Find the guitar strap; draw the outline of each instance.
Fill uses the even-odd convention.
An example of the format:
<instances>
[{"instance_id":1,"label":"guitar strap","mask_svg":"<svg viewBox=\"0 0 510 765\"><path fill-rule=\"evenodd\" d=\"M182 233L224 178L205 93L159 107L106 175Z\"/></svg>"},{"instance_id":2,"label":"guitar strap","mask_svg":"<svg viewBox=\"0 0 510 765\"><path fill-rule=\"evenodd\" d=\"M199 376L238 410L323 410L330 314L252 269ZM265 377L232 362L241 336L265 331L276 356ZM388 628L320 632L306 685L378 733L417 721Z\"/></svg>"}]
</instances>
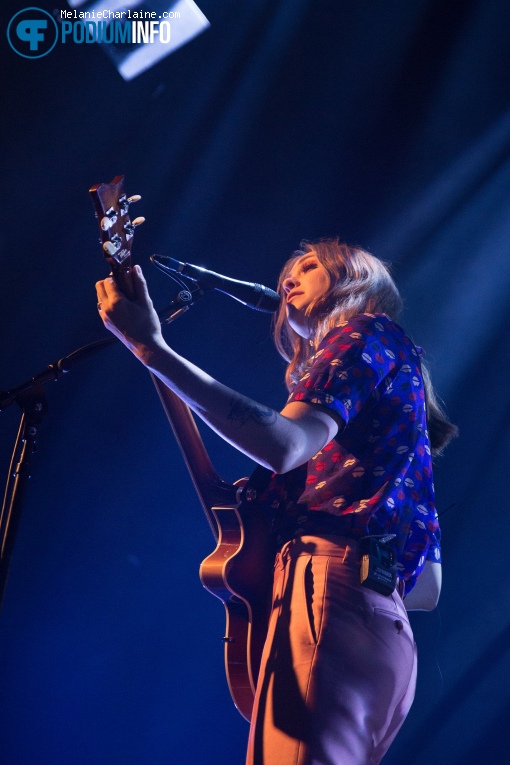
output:
<instances>
[{"instance_id":1,"label":"guitar strap","mask_svg":"<svg viewBox=\"0 0 510 765\"><path fill-rule=\"evenodd\" d=\"M267 488L273 475L272 471L262 466L258 465L251 475L241 494L241 502L255 502Z\"/></svg>"},{"instance_id":2,"label":"guitar strap","mask_svg":"<svg viewBox=\"0 0 510 765\"><path fill-rule=\"evenodd\" d=\"M241 494L241 510L244 503L245 510L252 511L256 508L267 514L270 519L270 529L271 543L276 553L281 545L281 537L286 515L285 510L287 502L287 490L282 486L275 486L273 490L268 491L271 482L276 475L270 470L261 466L257 466L248 481ZM283 476L276 476L277 479Z\"/></svg>"}]
</instances>

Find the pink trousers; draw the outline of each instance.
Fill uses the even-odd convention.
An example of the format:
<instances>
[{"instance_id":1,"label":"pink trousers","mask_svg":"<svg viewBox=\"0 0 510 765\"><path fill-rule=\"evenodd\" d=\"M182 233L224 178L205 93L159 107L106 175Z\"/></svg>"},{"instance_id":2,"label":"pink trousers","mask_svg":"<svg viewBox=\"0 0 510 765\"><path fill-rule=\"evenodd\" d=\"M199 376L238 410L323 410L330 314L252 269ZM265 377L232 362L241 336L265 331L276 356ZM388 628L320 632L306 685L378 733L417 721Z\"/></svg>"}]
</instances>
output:
<instances>
[{"instance_id":1,"label":"pink trousers","mask_svg":"<svg viewBox=\"0 0 510 765\"><path fill-rule=\"evenodd\" d=\"M276 558L272 613L263 656L249 738L247 765L378 765L405 719L413 701L416 679L416 649L406 611L398 592L386 597L361 585L359 579L360 557L356 542L347 538L303 536L286 544Z\"/></svg>"}]
</instances>

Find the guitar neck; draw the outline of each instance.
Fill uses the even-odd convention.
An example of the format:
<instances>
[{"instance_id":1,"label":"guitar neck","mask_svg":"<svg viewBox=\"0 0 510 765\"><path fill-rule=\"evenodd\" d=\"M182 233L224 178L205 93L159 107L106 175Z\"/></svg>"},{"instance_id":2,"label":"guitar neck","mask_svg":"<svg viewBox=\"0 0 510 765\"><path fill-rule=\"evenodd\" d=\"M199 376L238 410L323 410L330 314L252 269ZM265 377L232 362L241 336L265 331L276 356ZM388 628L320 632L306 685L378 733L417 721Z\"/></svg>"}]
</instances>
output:
<instances>
[{"instance_id":1,"label":"guitar neck","mask_svg":"<svg viewBox=\"0 0 510 765\"><path fill-rule=\"evenodd\" d=\"M216 540L219 535L218 525L210 509L215 506L236 505L236 487L222 480L214 469L206 450L190 409L155 376L151 375L174 434L182 453L203 508ZM131 250L135 228L145 221L142 216L131 221L128 214L130 205L141 200L139 195L127 196L124 189L124 176L116 176L110 184L97 184L89 189L99 223L101 241L104 255L111 268L112 274L121 291L132 301L136 296L132 276ZM181 312L177 311L174 318Z\"/></svg>"},{"instance_id":2,"label":"guitar neck","mask_svg":"<svg viewBox=\"0 0 510 765\"><path fill-rule=\"evenodd\" d=\"M211 510L213 506L237 504L236 497L236 487L222 479L215 470L203 443L202 439L191 411L187 405L151 372L151 376L172 429L175 438L179 446L199 498L216 541L218 540L218 532L217 523Z\"/></svg>"}]
</instances>

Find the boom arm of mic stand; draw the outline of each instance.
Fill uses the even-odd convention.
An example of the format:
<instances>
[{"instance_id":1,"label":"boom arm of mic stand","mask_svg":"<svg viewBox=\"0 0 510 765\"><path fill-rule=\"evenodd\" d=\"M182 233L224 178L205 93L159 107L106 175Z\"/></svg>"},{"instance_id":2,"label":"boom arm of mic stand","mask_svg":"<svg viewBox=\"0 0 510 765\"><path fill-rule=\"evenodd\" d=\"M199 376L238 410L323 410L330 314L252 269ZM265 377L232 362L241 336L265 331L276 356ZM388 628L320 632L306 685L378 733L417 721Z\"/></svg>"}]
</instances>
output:
<instances>
[{"instance_id":1,"label":"boom arm of mic stand","mask_svg":"<svg viewBox=\"0 0 510 765\"><path fill-rule=\"evenodd\" d=\"M0 392L0 411L17 402L22 410L22 416L11 459L0 516L0 609L4 596L8 577L9 565L14 546L27 484L30 476L31 456L35 449L37 430L47 411L47 404L43 386L48 382L57 381L73 367L74 362L90 357L97 352L118 342L116 337L107 337L82 347L55 362L49 364L45 369L13 389ZM204 484L208 483L209 491L207 500L219 504L235 497L236 487L221 479L215 471L199 435L195 422L189 408L162 383L151 375L172 428L213 532L217 537L217 528L205 504ZM184 290L166 307L157 313L162 324L170 323L185 312L206 293L198 284L193 290ZM171 407L174 411L185 425L185 434L180 433L171 416ZM193 463L199 467L202 474L199 479L193 473Z\"/></svg>"},{"instance_id":2,"label":"boom arm of mic stand","mask_svg":"<svg viewBox=\"0 0 510 765\"><path fill-rule=\"evenodd\" d=\"M13 389L0 391L0 411L19 401L20 397L35 387L54 381L58 381L61 377L72 369L74 362L79 361L93 355L100 350L118 342L116 337L107 337L90 343L78 349L56 361L51 363L43 370ZM206 293L198 286L190 291L181 290L179 294L168 306L157 312L159 318L162 324L170 323L183 313L201 297ZM188 292L186 296L182 296L184 292Z\"/></svg>"}]
</instances>

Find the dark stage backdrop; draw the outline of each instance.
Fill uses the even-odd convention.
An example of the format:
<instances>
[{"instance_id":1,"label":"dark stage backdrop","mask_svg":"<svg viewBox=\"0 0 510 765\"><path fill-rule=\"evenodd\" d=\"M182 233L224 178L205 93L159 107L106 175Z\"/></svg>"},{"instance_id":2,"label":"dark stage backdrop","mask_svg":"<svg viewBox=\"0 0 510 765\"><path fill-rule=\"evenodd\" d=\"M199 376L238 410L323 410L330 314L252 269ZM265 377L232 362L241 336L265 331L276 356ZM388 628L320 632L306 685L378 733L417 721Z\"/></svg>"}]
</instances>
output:
<instances>
[{"instance_id":1,"label":"dark stage backdrop","mask_svg":"<svg viewBox=\"0 0 510 765\"><path fill-rule=\"evenodd\" d=\"M171 282L152 268L147 257L158 251L241 278L274 285L281 263L302 239L336 234L391 261L406 302L402 323L427 354L439 392L462 435L436 465L436 487L444 539L444 591L438 611L412 615L421 660L416 705L385 761L386 765L507 763L510 749L510 655L507 480L510 454L507 328L510 310L510 4L504 0L198 0L212 27L137 79L125 83L98 45L65 44L38 60L23 59L8 48L5 33L10 17L25 5L1 2L2 139L1 144L1 388L12 387L68 352L106 334L97 318L94 282L106 275L87 189L124 172L129 192L143 195L136 212L148 218L135 243L137 259L145 268L156 305L163 306L175 293ZM0 621L0 764L5 765L174 765L242 763L248 727L231 704L222 667L223 607L198 583L198 564L213 549L211 536L147 373L123 348L116 347L77 367L61 382L48 386L49 415L42 426ZM270 320L216 293L166 331L173 346L223 382L276 408L284 404L283 366L271 344ZM230 480L250 472L253 465L213 435L204 435L219 472ZM5 477L20 412L14 406L1 414L1 474ZM49 0L37 0L37 6L50 12L68 7Z\"/></svg>"}]
</instances>

